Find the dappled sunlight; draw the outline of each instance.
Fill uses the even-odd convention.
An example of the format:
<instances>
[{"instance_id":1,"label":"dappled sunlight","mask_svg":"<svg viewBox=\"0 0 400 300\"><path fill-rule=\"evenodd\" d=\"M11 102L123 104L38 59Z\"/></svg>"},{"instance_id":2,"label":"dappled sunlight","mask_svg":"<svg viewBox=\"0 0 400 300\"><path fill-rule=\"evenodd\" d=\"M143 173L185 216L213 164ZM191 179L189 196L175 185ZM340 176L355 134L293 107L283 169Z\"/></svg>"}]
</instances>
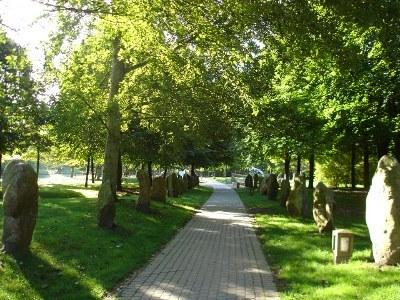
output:
<instances>
[{"instance_id":1,"label":"dappled sunlight","mask_svg":"<svg viewBox=\"0 0 400 300\"><path fill-rule=\"evenodd\" d=\"M13 277L17 284L11 284L4 276L0 267L0 290L6 290L6 296L11 295L11 299L28 299L37 293L37 299L100 299L106 291L111 289L134 269L139 268L173 236L177 229L183 226L191 217L190 206L201 206L210 195L210 191L205 189L188 192L184 197L172 200L177 206L183 200L188 210L156 202L152 203L153 213L149 214L140 213L135 210L135 202L136 196L126 197L116 203L117 213L116 221L117 227L110 231L98 229L96 219L96 200L92 198L87 199L79 192L84 192L84 188L61 185L49 185L40 188L46 195L39 200L39 214L31 246L32 254L30 258L22 264L14 266L6 265L7 274L12 271L19 275ZM4 262L0 253L0 265ZM0 212L0 222L3 216ZM26 296L23 290L27 290Z\"/></svg>"},{"instance_id":2,"label":"dappled sunlight","mask_svg":"<svg viewBox=\"0 0 400 300\"><path fill-rule=\"evenodd\" d=\"M348 264L334 265L331 247L331 234L319 234L316 226L312 219L290 218L283 207L279 207L279 203L267 200L260 195L251 196L244 190L241 195L243 201L251 207L268 207L269 211L265 214L257 214L256 219L258 227L257 231L263 243L264 251L271 262L276 275L279 279L278 283L292 299L322 299L331 297L335 299L353 299L366 298L370 299L368 290L376 291L377 287L388 286L393 286L392 292L398 294L399 288L398 281L399 269L395 267L389 267L384 270L369 262L370 250L370 242L367 229L364 220L335 218L337 228L347 228L355 233L353 255ZM383 294L386 289L382 288L372 299L386 299Z\"/></svg>"},{"instance_id":3,"label":"dappled sunlight","mask_svg":"<svg viewBox=\"0 0 400 300\"><path fill-rule=\"evenodd\" d=\"M165 283L156 283L150 287L148 286L143 286L139 288L139 294L149 297L153 297L157 299L183 299L181 300L187 299L189 299L183 295L185 294L190 295L191 291L187 289L183 289L179 287L179 286L172 283L167 284Z\"/></svg>"},{"instance_id":4,"label":"dappled sunlight","mask_svg":"<svg viewBox=\"0 0 400 300\"><path fill-rule=\"evenodd\" d=\"M269 274L271 273L266 270L258 268L247 268L249 269L245 269L241 272L245 273L260 274Z\"/></svg>"},{"instance_id":5,"label":"dappled sunlight","mask_svg":"<svg viewBox=\"0 0 400 300\"><path fill-rule=\"evenodd\" d=\"M158 276L154 274L144 279L135 281L129 285L129 290L134 289L134 293L122 292L119 297L125 297L134 299L142 297L154 299L179 299L186 300L202 298L203 299L231 299L232 297L240 299L264 299L277 296L276 290L262 279L259 274L271 276L268 272L258 269L249 269L238 273L234 275L232 273L226 277L222 278L217 278L211 273L198 274L195 282L190 279L196 271L190 269L186 270L169 271L164 272L168 280L158 279L152 280L151 276ZM237 282L235 278L240 278L242 282ZM213 279L212 283L207 279ZM252 278L256 276L256 281ZM251 281L251 285L247 284Z\"/></svg>"},{"instance_id":6,"label":"dappled sunlight","mask_svg":"<svg viewBox=\"0 0 400 300\"><path fill-rule=\"evenodd\" d=\"M63 283L58 289L58 294L62 297L65 285L81 290L86 299L96 299L98 295L94 292L99 289L103 289L101 283L94 278L88 275L77 263L73 264L73 260L58 260L44 245L34 242L31 247L36 252L28 256L25 261L20 263L20 270L25 277L28 283L42 298L46 299L46 292L50 284L54 284L54 281L62 278Z\"/></svg>"},{"instance_id":7,"label":"dappled sunlight","mask_svg":"<svg viewBox=\"0 0 400 300\"><path fill-rule=\"evenodd\" d=\"M97 190L79 189L68 189L68 190L80 193L86 198L97 198L98 196L98 192Z\"/></svg>"},{"instance_id":8,"label":"dappled sunlight","mask_svg":"<svg viewBox=\"0 0 400 300\"><path fill-rule=\"evenodd\" d=\"M57 184L53 183L51 184L47 184L39 186L39 192L41 197L50 198L57 197L62 198L66 198L81 197L90 199L91 198L97 198L98 194L98 187L94 186L87 188L77 184L73 185L69 184Z\"/></svg>"},{"instance_id":9,"label":"dappled sunlight","mask_svg":"<svg viewBox=\"0 0 400 300\"><path fill-rule=\"evenodd\" d=\"M243 219L247 220L249 219L245 213L239 213L235 212L223 211L220 210L216 211L201 210L198 214L200 217L212 219L223 220L230 220Z\"/></svg>"},{"instance_id":10,"label":"dappled sunlight","mask_svg":"<svg viewBox=\"0 0 400 300\"><path fill-rule=\"evenodd\" d=\"M74 185L72 186L80 185L84 185L85 181L85 175L76 175L72 177L68 175L58 174L52 174L49 176L43 177L39 177L38 181L39 185ZM93 184L90 181L90 186L99 186L100 182L98 180L97 182Z\"/></svg>"},{"instance_id":11,"label":"dappled sunlight","mask_svg":"<svg viewBox=\"0 0 400 300\"><path fill-rule=\"evenodd\" d=\"M182 205L174 203L172 204L171 205L177 208L183 209L189 211L193 211L198 212L199 210L190 206L186 205Z\"/></svg>"},{"instance_id":12,"label":"dappled sunlight","mask_svg":"<svg viewBox=\"0 0 400 300\"><path fill-rule=\"evenodd\" d=\"M215 234L219 234L220 232L216 230L209 230L202 228L194 228L190 229L191 231L205 233Z\"/></svg>"},{"instance_id":13,"label":"dappled sunlight","mask_svg":"<svg viewBox=\"0 0 400 300\"><path fill-rule=\"evenodd\" d=\"M189 223L145 269L131 280L126 286L122 286L118 294L122 297L130 298L179 299L229 299L233 298L246 299L265 299L269 296L276 297L277 295L271 272L263 256L252 226L251 219L246 212L236 193L222 184L209 183L214 187L214 192L207 203L203 206Z\"/></svg>"}]
</instances>

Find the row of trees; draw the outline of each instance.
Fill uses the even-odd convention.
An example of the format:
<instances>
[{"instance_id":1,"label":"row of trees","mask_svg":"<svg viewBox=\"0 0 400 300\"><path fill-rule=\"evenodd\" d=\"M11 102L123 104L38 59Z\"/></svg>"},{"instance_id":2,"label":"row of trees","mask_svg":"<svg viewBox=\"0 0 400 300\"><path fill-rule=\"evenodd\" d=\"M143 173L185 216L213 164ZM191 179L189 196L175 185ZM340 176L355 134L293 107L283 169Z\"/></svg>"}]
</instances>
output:
<instances>
[{"instance_id":1,"label":"row of trees","mask_svg":"<svg viewBox=\"0 0 400 300\"><path fill-rule=\"evenodd\" d=\"M343 1L299 1L287 3L283 1L269 1L259 6L258 41L262 46L255 52L254 59L245 65L243 76L249 86L254 116L251 125L247 127L245 148L248 154L246 162L263 163L262 159L278 157L285 165L285 173L289 173L290 160L295 160L299 171L302 157L309 160L310 186L313 186L315 158L327 165L343 169L343 153L349 161L350 180L352 188L356 186L356 166L362 156L364 186L368 187L370 182L370 160L390 152L400 159L399 118L399 38L400 3L391 1L367 2Z\"/></svg>"},{"instance_id":2,"label":"row of trees","mask_svg":"<svg viewBox=\"0 0 400 300\"><path fill-rule=\"evenodd\" d=\"M7 37L4 31L0 27L0 177L1 175L1 164L3 155L7 153L11 153L18 149L25 151L30 148L35 149L35 153L40 154L40 147L45 144L44 138L43 126L47 123L48 111L48 107L42 102L37 99L40 92L40 86L32 80L31 72L31 66L24 49L19 46Z\"/></svg>"},{"instance_id":3,"label":"row of trees","mask_svg":"<svg viewBox=\"0 0 400 300\"><path fill-rule=\"evenodd\" d=\"M274 167L273 162L283 162L286 175L290 173L291 162L295 161L297 173L302 169L301 164L305 158L309 163L309 185L313 186L315 160L330 165L344 155L350 160L351 186L356 186L356 165L363 156L363 184L368 187L370 179L370 159L391 152L400 157L399 114L399 38L400 3L389 1L375 3L344 1L329 2L324 0L312 1L218 1L208 0L197 3L182 0L112 1L48 1L43 2L59 16L59 26L47 48L46 77L59 87L59 93L39 115L43 119L32 121L34 125L49 122L46 130L53 135L57 147L82 160L104 162L104 175L99 200L99 208L114 205L122 157L130 162L146 166L150 176L154 164L166 170L178 165L205 166L234 162L242 167L257 165Z\"/></svg>"}]
</instances>

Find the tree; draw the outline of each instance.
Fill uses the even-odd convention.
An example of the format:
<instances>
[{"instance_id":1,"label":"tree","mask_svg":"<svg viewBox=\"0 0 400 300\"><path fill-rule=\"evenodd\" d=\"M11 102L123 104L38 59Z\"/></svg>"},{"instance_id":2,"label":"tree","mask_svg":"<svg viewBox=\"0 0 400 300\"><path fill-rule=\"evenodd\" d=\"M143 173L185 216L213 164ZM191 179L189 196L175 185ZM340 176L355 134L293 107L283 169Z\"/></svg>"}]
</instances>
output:
<instances>
[{"instance_id":1,"label":"tree","mask_svg":"<svg viewBox=\"0 0 400 300\"><path fill-rule=\"evenodd\" d=\"M0 28L0 177L1 175L1 165L2 155L7 152L11 152L18 147L23 145L22 143L32 128L32 123L35 109L37 105L36 94L34 83L31 77L31 67L24 50L7 37L4 32Z\"/></svg>"}]
</instances>

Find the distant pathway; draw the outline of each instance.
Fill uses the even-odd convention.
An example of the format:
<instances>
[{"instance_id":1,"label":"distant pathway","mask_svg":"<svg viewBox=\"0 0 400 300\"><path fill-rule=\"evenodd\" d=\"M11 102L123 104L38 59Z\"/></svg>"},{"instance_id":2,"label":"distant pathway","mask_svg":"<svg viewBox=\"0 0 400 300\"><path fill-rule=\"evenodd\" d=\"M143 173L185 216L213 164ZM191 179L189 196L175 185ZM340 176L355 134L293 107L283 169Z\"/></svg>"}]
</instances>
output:
<instances>
[{"instance_id":1,"label":"distant pathway","mask_svg":"<svg viewBox=\"0 0 400 300\"><path fill-rule=\"evenodd\" d=\"M247 214L243 205L235 191L226 185L212 182L214 193L198 213L193 218L149 265L136 276L132 277L119 291L118 299L239 299L279 299L271 273L251 224L251 220Z\"/></svg>"}]
</instances>

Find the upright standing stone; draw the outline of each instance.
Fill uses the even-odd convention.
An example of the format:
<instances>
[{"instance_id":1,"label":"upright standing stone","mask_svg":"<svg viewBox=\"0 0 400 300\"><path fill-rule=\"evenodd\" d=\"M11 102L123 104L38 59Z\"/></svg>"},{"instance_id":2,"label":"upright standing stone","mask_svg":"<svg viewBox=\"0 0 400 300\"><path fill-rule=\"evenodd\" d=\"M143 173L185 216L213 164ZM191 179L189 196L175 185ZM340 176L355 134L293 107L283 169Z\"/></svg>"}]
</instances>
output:
<instances>
[{"instance_id":1,"label":"upright standing stone","mask_svg":"<svg viewBox=\"0 0 400 300\"><path fill-rule=\"evenodd\" d=\"M194 181L194 186L199 186L200 183L199 176L196 174L193 175Z\"/></svg>"},{"instance_id":2,"label":"upright standing stone","mask_svg":"<svg viewBox=\"0 0 400 300\"><path fill-rule=\"evenodd\" d=\"M187 192L189 189L189 184L190 178L189 180L190 176L189 175L185 173L183 176L182 181L183 179L183 192Z\"/></svg>"},{"instance_id":3,"label":"upright standing stone","mask_svg":"<svg viewBox=\"0 0 400 300\"><path fill-rule=\"evenodd\" d=\"M267 196L269 200L273 200L274 202L277 198L277 195L279 187L279 185L277 181L277 178L275 174L270 174L269 178L268 176L267 187Z\"/></svg>"},{"instance_id":4,"label":"upright standing stone","mask_svg":"<svg viewBox=\"0 0 400 300\"><path fill-rule=\"evenodd\" d=\"M290 193L290 185L289 180L285 179L282 179L281 184L280 200L280 204L282 207L286 207L286 203Z\"/></svg>"},{"instance_id":5,"label":"upright standing stone","mask_svg":"<svg viewBox=\"0 0 400 300\"><path fill-rule=\"evenodd\" d=\"M268 175L264 177L263 177L262 181L260 183L260 193L263 195L267 195L268 187L267 181L268 182L269 175Z\"/></svg>"},{"instance_id":6,"label":"upright standing stone","mask_svg":"<svg viewBox=\"0 0 400 300\"><path fill-rule=\"evenodd\" d=\"M178 196L182 195L184 191L184 186L182 185L184 185L182 176L178 175L177 180L177 190Z\"/></svg>"},{"instance_id":7,"label":"upright standing stone","mask_svg":"<svg viewBox=\"0 0 400 300\"><path fill-rule=\"evenodd\" d=\"M253 184L255 189L257 189L259 185L259 178L258 174L255 174L253 178L254 182Z\"/></svg>"},{"instance_id":8,"label":"upright standing stone","mask_svg":"<svg viewBox=\"0 0 400 300\"><path fill-rule=\"evenodd\" d=\"M195 180L194 176L188 175L188 188L190 189L194 188L195 184Z\"/></svg>"},{"instance_id":9,"label":"upright standing stone","mask_svg":"<svg viewBox=\"0 0 400 300\"><path fill-rule=\"evenodd\" d=\"M366 201L366 221L372 243L373 256L376 263L380 265L395 265L400 263L400 165L394 157L385 155L379 161Z\"/></svg>"},{"instance_id":10,"label":"upright standing stone","mask_svg":"<svg viewBox=\"0 0 400 300\"><path fill-rule=\"evenodd\" d=\"M287 210L290 216L295 217L300 216L302 211L302 209L303 201L307 201L305 199L305 187L300 177L295 177L294 182L294 186L292 190L290 192L288 199L286 203Z\"/></svg>"},{"instance_id":11,"label":"upright standing stone","mask_svg":"<svg viewBox=\"0 0 400 300\"><path fill-rule=\"evenodd\" d=\"M171 174L166 177L167 185L167 193L168 197L173 197L173 189L172 178Z\"/></svg>"},{"instance_id":12,"label":"upright standing stone","mask_svg":"<svg viewBox=\"0 0 400 300\"><path fill-rule=\"evenodd\" d=\"M311 217L312 213L312 205L311 200L313 199L309 199L307 195L306 180L306 179L304 175L299 175L298 177L300 178L302 186L302 191L303 195L302 198L303 198L301 210L301 214L303 218Z\"/></svg>"},{"instance_id":13,"label":"upright standing stone","mask_svg":"<svg viewBox=\"0 0 400 300\"><path fill-rule=\"evenodd\" d=\"M251 175L249 174L248 174L245 179L245 187L249 188L253 188L253 179Z\"/></svg>"},{"instance_id":14,"label":"upright standing stone","mask_svg":"<svg viewBox=\"0 0 400 300\"><path fill-rule=\"evenodd\" d=\"M136 205L136 209L139 211L144 212L146 213L150 211L150 200L151 188L150 179L148 175L144 170L140 169L137 173L137 178L139 182L139 197Z\"/></svg>"},{"instance_id":15,"label":"upright standing stone","mask_svg":"<svg viewBox=\"0 0 400 300\"><path fill-rule=\"evenodd\" d=\"M334 195L332 191L328 188L321 182L319 182L316 187L313 194L313 218L317 225L318 229L320 233L325 232L330 232L334 229L333 216Z\"/></svg>"},{"instance_id":16,"label":"upright standing stone","mask_svg":"<svg viewBox=\"0 0 400 300\"><path fill-rule=\"evenodd\" d=\"M259 176L258 179L258 187L257 189L260 193L260 189L264 178L263 176Z\"/></svg>"},{"instance_id":17,"label":"upright standing stone","mask_svg":"<svg viewBox=\"0 0 400 300\"><path fill-rule=\"evenodd\" d=\"M152 200L162 202L166 202L166 181L163 176L158 176L160 177L155 177L153 180L153 184L151 188L151 198Z\"/></svg>"},{"instance_id":18,"label":"upright standing stone","mask_svg":"<svg viewBox=\"0 0 400 300\"><path fill-rule=\"evenodd\" d=\"M5 169L2 185L4 213L3 234L2 240L5 252L17 257L24 257L28 252L36 222L38 210L38 192L37 175L30 165L20 160L14 160L9 163Z\"/></svg>"}]
</instances>

